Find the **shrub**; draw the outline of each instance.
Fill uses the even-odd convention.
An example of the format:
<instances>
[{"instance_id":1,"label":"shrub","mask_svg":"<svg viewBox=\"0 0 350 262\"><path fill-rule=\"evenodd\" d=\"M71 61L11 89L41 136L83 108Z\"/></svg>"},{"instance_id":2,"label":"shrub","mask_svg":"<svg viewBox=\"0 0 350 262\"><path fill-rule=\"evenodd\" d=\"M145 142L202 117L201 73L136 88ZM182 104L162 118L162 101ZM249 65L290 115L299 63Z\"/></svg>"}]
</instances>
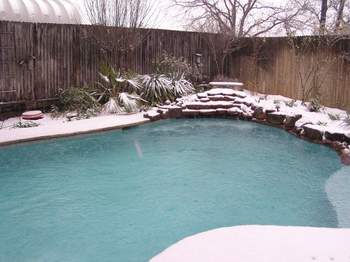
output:
<instances>
[{"instance_id":1,"label":"shrub","mask_svg":"<svg viewBox=\"0 0 350 262\"><path fill-rule=\"evenodd\" d=\"M179 97L193 93L194 89L193 85L187 80L183 78L183 76L178 79L172 79L162 74L154 74L150 75L145 75L140 77L140 80L143 87L143 90L141 95L145 100L149 101L152 105L165 102L167 100L171 101L178 97Z\"/></svg>"},{"instance_id":2,"label":"shrub","mask_svg":"<svg viewBox=\"0 0 350 262\"><path fill-rule=\"evenodd\" d=\"M98 101L93 96L91 91L88 88L72 87L64 90L60 90L57 106L53 108L53 112L59 113L62 112L67 112L76 111L80 115L88 114L89 116L93 112L98 112L100 108Z\"/></svg>"},{"instance_id":3,"label":"shrub","mask_svg":"<svg viewBox=\"0 0 350 262\"><path fill-rule=\"evenodd\" d=\"M180 78L181 76L190 77L192 73L193 70L191 65L182 57L178 58L174 56L169 55L167 52L163 52L158 62L154 63L155 68L155 72L158 74L165 75L172 78Z\"/></svg>"},{"instance_id":4,"label":"shrub","mask_svg":"<svg viewBox=\"0 0 350 262\"><path fill-rule=\"evenodd\" d=\"M347 112L347 114L345 118L343 120L344 124L349 125L350 127L350 112Z\"/></svg>"},{"instance_id":5,"label":"shrub","mask_svg":"<svg viewBox=\"0 0 350 262\"><path fill-rule=\"evenodd\" d=\"M317 98L313 98L308 106L309 111L312 112L319 112L322 107L320 103L319 98L315 97Z\"/></svg>"},{"instance_id":6,"label":"shrub","mask_svg":"<svg viewBox=\"0 0 350 262\"><path fill-rule=\"evenodd\" d=\"M139 108L141 103L146 101L142 99L136 92L142 88L137 77L133 74L129 72L123 74L114 70L113 68L107 65L103 65L101 68L100 75L102 82L97 83L99 89L98 90L95 95L97 96L97 101L103 103L103 112L109 113L136 112Z\"/></svg>"},{"instance_id":7,"label":"shrub","mask_svg":"<svg viewBox=\"0 0 350 262\"><path fill-rule=\"evenodd\" d=\"M329 118L333 121L337 121L341 120L341 118L339 114L336 114L328 113Z\"/></svg>"},{"instance_id":8,"label":"shrub","mask_svg":"<svg viewBox=\"0 0 350 262\"><path fill-rule=\"evenodd\" d=\"M174 96L177 98L178 97L184 96L192 93L195 91L194 87L191 82L190 82L182 77L183 78L177 79L172 81L173 89Z\"/></svg>"},{"instance_id":9,"label":"shrub","mask_svg":"<svg viewBox=\"0 0 350 262\"><path fill-rule=\"evenodd\" d=\"M285 105L289 107L294 107L296 102L296 100L291 100L289 101L285 101Z\"/></svg>"},{"instance_id":10,"label":"shrub","mask_svg":"<svg viewBox=\"0 0 350 262\"><path fill-rule=\"evenodd\" d=\"M160 74L152 74L150 75L145 75L140 77L141 85L142 83L143 88L141 96L153 105L157 103L161 103L167 100L172 100L174 99L174 95L172 86L172 82L169 78L164 75Z\"/></svg>"}]
</instances>

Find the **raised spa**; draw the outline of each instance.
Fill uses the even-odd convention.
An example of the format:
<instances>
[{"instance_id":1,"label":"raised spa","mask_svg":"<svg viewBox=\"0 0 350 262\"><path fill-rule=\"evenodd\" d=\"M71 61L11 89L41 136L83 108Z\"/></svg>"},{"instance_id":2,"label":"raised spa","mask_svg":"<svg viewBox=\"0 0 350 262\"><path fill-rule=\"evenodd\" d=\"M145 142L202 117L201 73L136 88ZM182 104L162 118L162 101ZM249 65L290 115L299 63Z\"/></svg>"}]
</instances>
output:
<instances>
[{"instance_id":1,"label":"raised spa","mask_svg":"<svg viewBox=\"0 0 350 262\"><path fill-rule=\"evenodd\" d=\"M346 193L336 187L349 188L350 181L346 178L341 183L333 177L343 169L335 152L327 147L302 141L281 130L253 123L220 119L192 119L188 120L167 120L121 131L116 131L80 137L61 139L8 147L0 148L0 261L146 261L167 247L185 237L215 228L246 224L290 225L326 227L349 227L349 206L344 199Z\"/></svg>"}]
</instances>

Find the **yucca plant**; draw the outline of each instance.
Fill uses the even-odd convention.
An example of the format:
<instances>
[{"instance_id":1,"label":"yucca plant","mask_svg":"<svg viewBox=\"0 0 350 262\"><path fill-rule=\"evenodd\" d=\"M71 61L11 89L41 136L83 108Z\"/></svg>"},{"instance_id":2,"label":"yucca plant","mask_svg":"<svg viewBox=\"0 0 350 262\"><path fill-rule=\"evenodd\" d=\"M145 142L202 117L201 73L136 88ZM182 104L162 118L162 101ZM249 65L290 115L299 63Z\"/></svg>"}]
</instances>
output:
<instances>
[{"instance_id":1,"label":"yucca plant","mask_svg":"<svg viewBox=\"0 0 350 262\"><path fill-rule=\"evenodd\" d=\"M179 97L193 93L194 89L193 85L187 80L182 76L178 78L171 78L163 74L153 74L151 75L146 75L140 76L140 82L143 87L141 95L144 99L148 101L153 105L158 103L162 103L167 100L171 101L178 97Z\"/></svg>"},{"instance_id":2,"label":"yucca plant","mask_svg":"<svg viewBox=\"0 0 350 262\"><path fill-rule=\"evenodd\" d=\"M141 86L138 81L138 78L135 76L125 74L123 75L119 72L116 71L111 67L107 65L103 65L99 74L103 82L98 82L99 91L94 94L98 97L97 99L99 102L104 103L103 108L103 112L110 113L136 112L140 106L141 102L147 102L139 96L136 92L140 90Z\"/></svg>"},{"instance_id":3,"label":"yucca plant","mask_svg":"<svg viewBox=\"0 0 350 262\"><path fill-rule=\"evenodd\" d=\"M175 97L179 97L187 95L193 93L195 90L193 84L189 81L185 79L183 75L178 79L173 79L172 83L173 87L173 92Z\"/></svg>"},{"instance_id":4,"label":"yucca plant","mask_svg":"<svg viewBox=\"0 0 350 262\"><path fill-rule=\"evenodd\" d=\"M349 111L345 113L347 114L346 115L344 119L343 120L344 124L348 126L350 126L350 111Z\"/></svg>"},{"instance_id":5,"label":"yucca plant","mask_svg":"<svg viewBox=\"0 0 350 262\"><path fill-rule=\"evenodd\" d=\"M172 82L169 78L164 75L160 74L152 74L150 75L146 75L140 76L140 83L141 83L143 87L141 95L145 100L149 101L152 105L163 102L166 100L173 100L174 98L173 87Z\"/></svg>"}]
</instances>

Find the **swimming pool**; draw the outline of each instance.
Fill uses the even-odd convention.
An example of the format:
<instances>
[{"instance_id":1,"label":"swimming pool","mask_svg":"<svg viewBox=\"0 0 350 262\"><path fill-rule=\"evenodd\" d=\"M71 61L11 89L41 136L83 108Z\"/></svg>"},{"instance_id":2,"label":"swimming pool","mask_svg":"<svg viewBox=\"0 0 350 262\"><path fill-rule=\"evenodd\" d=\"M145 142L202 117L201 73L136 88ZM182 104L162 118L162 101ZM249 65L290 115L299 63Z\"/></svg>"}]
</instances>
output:
<instances>
[{"instance_id":1,"label":"swimming pool","mask_svg":"<svg viewBox=\"0 0 350 262\"><path fill-rule=\"evenodd\" d=\"M191 119L187 120L168 120L124 130L96 134L87 136L54 140L8 147L0 149L0 261L146 261L175 242L189 235L220 227L249 224L289 225L327 227L348 227L350 222L348 212L350 205L344 202L346 192L337 189L339 182L332 174L339 174L343 169L335 152L327 147L302 141L281 130L248 122L219 119ZM342 188L350 188L348 176L340 175Z\"/></svg>"}]
</instances>

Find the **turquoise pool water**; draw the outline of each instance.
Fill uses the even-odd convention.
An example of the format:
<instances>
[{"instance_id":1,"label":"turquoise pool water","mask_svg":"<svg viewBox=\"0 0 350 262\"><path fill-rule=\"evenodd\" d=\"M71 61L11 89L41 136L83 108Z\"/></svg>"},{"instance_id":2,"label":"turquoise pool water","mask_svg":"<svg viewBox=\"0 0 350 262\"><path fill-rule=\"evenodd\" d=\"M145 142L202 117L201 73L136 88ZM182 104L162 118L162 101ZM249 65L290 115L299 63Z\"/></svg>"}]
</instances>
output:
<instances>
[{"instance_id":1,"label":"turquoise pool water","mask_svg":"<svg viewBox=\"0 0 350 262\"><path fill-rule=\"evenodd\" d=\"M340 184L336 181L328 181L332 175L343 170L337 155L329 148L300 140L281 130L247 122L218 119L192 119L163 121L121 131L115 131L76 138L62 139L9 147L0 149L0 261L85 261L146 261L170 245L187 236L214 228L245 224L265 224L330 227L349 226L348 212L350 205L344 204L344 192L335 188ZM350 184L346 176L339 175L346 183ZM333 204L329 199L335 199L337 203Z\"/></svg>"}]
</instances>

